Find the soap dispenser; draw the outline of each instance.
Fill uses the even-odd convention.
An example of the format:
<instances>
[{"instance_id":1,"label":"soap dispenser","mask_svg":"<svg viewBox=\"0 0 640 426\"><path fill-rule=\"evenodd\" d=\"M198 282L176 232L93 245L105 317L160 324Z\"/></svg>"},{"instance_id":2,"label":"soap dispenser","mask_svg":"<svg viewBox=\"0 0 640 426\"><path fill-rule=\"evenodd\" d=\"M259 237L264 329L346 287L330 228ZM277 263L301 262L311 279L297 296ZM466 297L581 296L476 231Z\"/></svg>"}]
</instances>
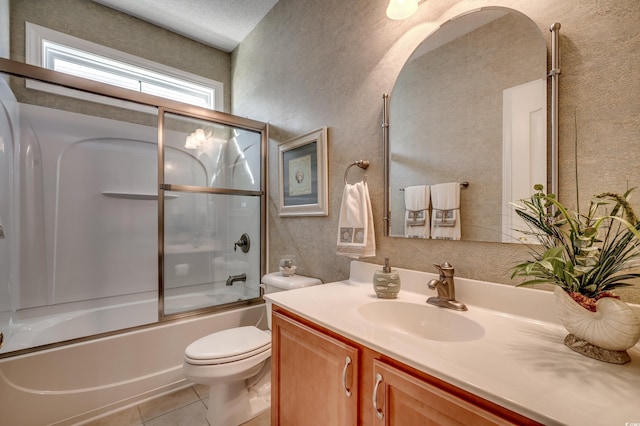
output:
<instances>
[{"instance_id":1,"label":"soap dispenser","mask_svg":"<svg viewBox=\"0 0 640 426\"><path fill-rule=\"evenodd\" d=\"M400 277L397 271L391 269L388 258L385 258L385 263L383 269L375 272L373 279L373 287L378 298L392 299L397 297L401 287Z\"/></svg>"}]
</instances>

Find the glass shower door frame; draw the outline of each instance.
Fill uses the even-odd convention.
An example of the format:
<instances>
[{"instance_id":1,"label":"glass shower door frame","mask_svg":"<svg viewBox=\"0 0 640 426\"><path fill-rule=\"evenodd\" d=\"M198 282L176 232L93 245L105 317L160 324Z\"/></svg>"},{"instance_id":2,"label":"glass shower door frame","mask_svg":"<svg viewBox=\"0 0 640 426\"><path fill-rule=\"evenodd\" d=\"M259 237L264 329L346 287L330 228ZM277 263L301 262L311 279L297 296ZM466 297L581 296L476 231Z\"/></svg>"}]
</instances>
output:
<instances>
[{"instance_id":1,"label":"glass shower door frame","mask_svg":"<svg viewBox=\"0 0 640 426\"><path fill-rule=\"evenodd\" d=\"M259 249L260 267L260 277L266 273L267 257L266 247L267 223L267 157L268 123L253 120L178 102L171 100L128 90L46 69L5 58L0 58L0 72L19 79L30 79L121 101L123 107L137 112L144 111L146 107L153 107L157 113L157 121L158 145L163 144L163 115L168 112L183 116L206 120L255 132L260 134L260 182L258 191L242 191L210 188L203 191L215 194L228 194L248 195L259 198L260 211L259 226L260 244L255 244L255 248ZM0 354L0 358L23 354L71 343L76 343L116 334L155 326L161 322L187 316L203 315L216 311L227 310L249 305L263 303L261 298L248 299L234 303L171 315L163 315L163 292L162 283L164 250L161 243L158 248L158 265L159 271L158 288L158 310L152 307L151 314L156 310L160 313L153 321L70 338L63 341L55 341ZM164 190L170 189L185 192L200 190L196 188L172 186L165 188L160 187L164 182L159 174L158 182L158 202L162 208L164 201ZM158 233L164 236L163 222L164 218L164 211L161 207L158 212ZM148 200L154 198L155 194L144 193L142 199ZM8 230L7 223L11 223L11 214L8 219L3 217L6 232ZM18 259L18 254L12 246L11 256ZM158 158L158 164L162 165L164 159ZM99 103L99 97L92 101ZM159 166L158 173L164 170Z\"/></svg>"},{"instance_id":2,"label":"glass shower door frame","mask_svg":"<svg viewBox=\"0 0 640 426\"><path fill-rule=\"evenodd\" d=\"M268 136L268 124L244 118L211 111L211 114L190 113L183 110L159 107L158 112L158 282L158 321L170 320L228 308L233 305L252 303L262 303L262 288L258 297L245 301L196 309L183 312L169 314L165 313L165 244L165 191L189 193L229 195L260 197L260 216L259 220L260 236L260 278L266 273L266 195L267 163L266 152ZM167 113L184 117L210 121L213 124L231 126L255 132L260 134L261 161L260 174L260 190L248 190L186 185L165 183L165 117Z\"/></svg>"}]
</instances>

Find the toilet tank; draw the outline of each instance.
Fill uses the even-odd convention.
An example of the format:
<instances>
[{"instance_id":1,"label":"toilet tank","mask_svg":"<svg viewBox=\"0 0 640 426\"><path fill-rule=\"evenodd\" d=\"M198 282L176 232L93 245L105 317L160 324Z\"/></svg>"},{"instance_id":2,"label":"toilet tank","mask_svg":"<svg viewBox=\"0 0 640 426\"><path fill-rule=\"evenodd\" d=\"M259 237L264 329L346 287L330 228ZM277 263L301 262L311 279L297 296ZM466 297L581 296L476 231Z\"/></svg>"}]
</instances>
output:
<instances>
[{"instance_id":1,"label":"toilet tank","mask_svg":"<svg viewBox=\"0 0 640 426\"><path fill-rule=\"evenodd\" d=\"M261 285L264 289L265 294L296 289L316 285L322 284L321 280L311 277L296 274L289 276L283 276L281 272L274 272L263 276ZM271 331L272 326L271 322L272 304L268 299L266 303L268 326Z\"/></svg>"}]
</instances>

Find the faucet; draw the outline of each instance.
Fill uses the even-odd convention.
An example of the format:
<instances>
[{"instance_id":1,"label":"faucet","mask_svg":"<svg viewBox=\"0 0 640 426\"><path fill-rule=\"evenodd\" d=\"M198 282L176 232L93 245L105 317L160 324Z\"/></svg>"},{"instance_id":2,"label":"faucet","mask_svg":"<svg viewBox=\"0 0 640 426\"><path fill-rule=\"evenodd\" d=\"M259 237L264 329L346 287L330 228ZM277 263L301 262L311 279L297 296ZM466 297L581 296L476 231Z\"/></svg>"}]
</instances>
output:
<instances>
[{"instance_id":1,"label":"faucet","mask_svg":"<svg viewBox=\"0 0 640 426\"><path fill-rule=\"evenodd\" d=\"M244 273L237 275L231 275L227 278L226 282L226 286L231 286L234 282L239 281L246 282L246 274Z\"/></svg>"},{"instance_id":2,"label":"faucet","mask_svg":"<svg viewBox=\"0 0 640 426\"><path fill-rule=\"evenodd\" d=\"M427 303L440 307L462 311L466 311L467 307L462 303L455 300L454 269L447 261L441 265L435 264L434 265L440 272L439 279L433 279L428 282L429 289L437 289L437 297L430 297L427 301Z\"/></svg>"}]
</instances>

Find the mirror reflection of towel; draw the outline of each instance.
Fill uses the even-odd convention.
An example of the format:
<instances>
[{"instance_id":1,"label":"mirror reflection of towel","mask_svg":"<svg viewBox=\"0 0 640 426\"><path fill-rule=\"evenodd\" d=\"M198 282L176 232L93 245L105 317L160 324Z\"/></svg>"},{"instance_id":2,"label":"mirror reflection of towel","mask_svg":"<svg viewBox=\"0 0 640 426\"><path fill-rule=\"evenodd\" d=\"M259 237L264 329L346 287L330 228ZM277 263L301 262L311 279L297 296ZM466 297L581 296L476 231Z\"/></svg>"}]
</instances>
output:
<instances>
[{"instance_id":1,"label":"mirror reflection of towel","mask_svg":"<svg viewBox=\"0 0 640 426\"><path fill-rule=\"evenodd\" d=\"M431 224L431 236L435 239L441 239L460 240L461 236L460 215L460 184L456 182L450 182L431 186L432 217Z\"/></svg>"},{"instance_id":2,"label":"mirror reflection of towel","mask_svg":"<svg viewBox=\"0 0 640 426\"><path fill-rule=\"evenodd\" d=\"M359 182L354 184L346 184L344 189L338 227L337 246L337 254L353 258L368 257L375 256L375 238L371 205L368 189L366 182Z\"/></svg>"},{"instance_id":3,"label":"mirror reflection of towel","mask_svg":"<svg viewBox=\"0 0 640 426\"><path fill-rule=\"evenodd\" d=\"M410 186L404 189L405 205L405 236L419 238L429 238L430 234L429 204L430 202L430 191L429 186L423 185L417 186Z\"/></svg>"}]
</instances>

